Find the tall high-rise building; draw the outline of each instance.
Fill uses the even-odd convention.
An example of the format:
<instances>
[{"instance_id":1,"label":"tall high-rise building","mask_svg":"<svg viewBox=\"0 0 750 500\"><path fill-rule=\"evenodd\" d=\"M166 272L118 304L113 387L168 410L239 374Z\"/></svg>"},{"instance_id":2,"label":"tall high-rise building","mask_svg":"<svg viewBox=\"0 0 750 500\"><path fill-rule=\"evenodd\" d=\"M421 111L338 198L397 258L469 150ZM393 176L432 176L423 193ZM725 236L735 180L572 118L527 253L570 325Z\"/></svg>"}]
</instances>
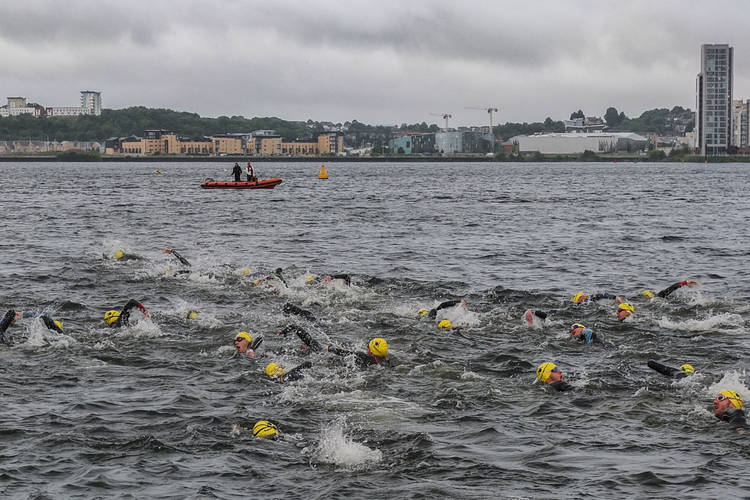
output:
<instances>
[{"instance_id":1,"label":"tall high-rise building","mask_svg":"<svg viewBox=\"0 0 750 500\"><path fill-rule=\"evenodd\" d=\"M750 100L737 100L733 101L732 118L732 144L738 148L747 150L750 145L750 138L748 124L748 119L750 116Z\"/></svg>"},{"instance_id":2,"label":"tall high-rise building","mask_svg":"<svg viewBox=\"0 0 750 500\"><path fill-rule=\"evenodd\" d=\"M732 127L731 123L733 99L733 48L726 44L703 44L701 48L701 72L697 75L696 84L696 103L697 147L701 155L726 155L732 142Z\"/></svg>"},{"instance_id":3,"label":"tall high-rise building","mask_svg":"<svg viewBox=\"0 0 750 500\"><path fill-rule=\"evenodd\" d=\"M81 108L87 111L87 114L98 116L101 115L101 92L97 91L91 91L85 90L81 92Z\"/></svg>"}]
</instances>

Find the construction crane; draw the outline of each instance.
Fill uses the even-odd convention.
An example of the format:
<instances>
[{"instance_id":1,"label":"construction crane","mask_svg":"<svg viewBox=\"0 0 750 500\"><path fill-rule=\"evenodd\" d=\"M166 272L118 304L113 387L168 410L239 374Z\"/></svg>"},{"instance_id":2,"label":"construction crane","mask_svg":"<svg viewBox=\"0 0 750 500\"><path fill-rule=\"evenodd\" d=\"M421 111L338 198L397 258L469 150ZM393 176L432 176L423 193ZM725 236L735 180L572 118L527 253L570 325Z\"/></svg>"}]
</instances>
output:
<instances>
[{"instance_id":1,"label":"construction crane","mask_svg":"<svg viewBox=\"0 0 750 500\"><path fill-rule=\"evenodd\" d=\"M490 126L489 132L491 140L490 145L491 152L495 153L494 152L495 144L495 139L493 125L493 113L499 112L498 108L492 107L483 108L481 107L466 107L466 109L481 110L485 111L489 114Z\"/></svg>"},{"instance_id":2,"label":"construction crane","mask_svg":"<svg viewBox=\"0 0 750 500\"><path fill-rule=\"evenodd\" d=\"M448 113L439 114L437 113L430 113L431 116L438 116L442 117L445 121L445 128L444 130L448 131L448 119L453 117L452 116L452 115Z\"/></svg>"}]
</instances>

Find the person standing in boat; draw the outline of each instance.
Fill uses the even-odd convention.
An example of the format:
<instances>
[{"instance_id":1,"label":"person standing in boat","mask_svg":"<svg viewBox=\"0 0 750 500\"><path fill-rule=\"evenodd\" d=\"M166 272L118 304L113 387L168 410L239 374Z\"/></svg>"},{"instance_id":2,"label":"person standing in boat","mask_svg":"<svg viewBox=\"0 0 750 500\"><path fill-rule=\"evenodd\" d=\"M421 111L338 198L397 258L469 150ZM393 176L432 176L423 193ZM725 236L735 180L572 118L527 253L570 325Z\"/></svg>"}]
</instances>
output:
<instances>
[{"instance_id":1,"label":"person standing in boat","mask_svg":"<svg viewBox=\"0 0 750 500\"><path fill-rule=\"evenodd\" d=\"M254 175L254 170L250 162L248 162L247 165L247 181L250 182L257 182L257 178Z\"/></svg>"},{"instance_id":2,"label":"person standing in boat","mask_svg":"<svg viewBox=\"0 0 750 500\"><path fill-rule=\"evenodd\" d=\"M240 182L241 178L242 170L238 162L236 162L233 169L232 174L233 174L235 178L235 182Z\"/></svg>"}]
</instances>

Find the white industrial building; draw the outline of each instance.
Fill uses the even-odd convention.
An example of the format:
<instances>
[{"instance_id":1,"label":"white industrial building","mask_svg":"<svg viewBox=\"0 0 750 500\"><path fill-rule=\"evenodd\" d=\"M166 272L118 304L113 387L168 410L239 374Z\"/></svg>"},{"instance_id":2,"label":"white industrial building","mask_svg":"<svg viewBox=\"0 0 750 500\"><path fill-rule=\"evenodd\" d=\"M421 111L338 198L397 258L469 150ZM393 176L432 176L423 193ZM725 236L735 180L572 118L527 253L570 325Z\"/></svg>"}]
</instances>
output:
<instances>
[{"instance_id":1,"label":"white industrial building","mask_svg":"<svg viewBox=\"0 0 750 500\"><path fill-rule=\"evenodd\" d=\"M523 152L533 152L537 151L544 154L573 154L582 153L587 150L598 153L623 152L634 152L644 150L647 146L648 139L636 133L624 132L595 132L591 133L548 133L516 136L510 139L510 143L518 142L518 151Z\"/></svg>"}]
</instances>

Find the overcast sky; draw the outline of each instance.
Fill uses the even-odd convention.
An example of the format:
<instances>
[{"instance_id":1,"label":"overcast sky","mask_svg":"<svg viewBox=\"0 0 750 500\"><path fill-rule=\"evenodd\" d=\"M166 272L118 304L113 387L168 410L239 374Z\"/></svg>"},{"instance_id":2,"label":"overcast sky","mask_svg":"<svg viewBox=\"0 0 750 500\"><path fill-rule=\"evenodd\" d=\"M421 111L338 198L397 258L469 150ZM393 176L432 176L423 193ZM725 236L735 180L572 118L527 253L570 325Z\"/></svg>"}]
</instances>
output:
<instances>
[{"instance_id":1,"label":"overcast sky","mask_svg":"<svg viewBox=\"0 0 750 500\"><path fill-rule=\"evenodd\" d=\"M564 119L579 108L588 115L601 116L610 105L632 117L654 107L695 107L695 77L698 72L701 43L728 43L735 48L735 99L750 99L750 2L744 0L510 1L449 0L305 0L176 0L1 0L0 5L0 96L22 96L46 106L79 105L79 90L101 90L104 107L116 109L139 105L195 112L203 116L275 116L289 120L345 121L355 119L369 124L444 123L436 114L451 113L450 125L485 125L488 113L466 107L499 107L495 122Z\"/></svg>"}]
</instances>

